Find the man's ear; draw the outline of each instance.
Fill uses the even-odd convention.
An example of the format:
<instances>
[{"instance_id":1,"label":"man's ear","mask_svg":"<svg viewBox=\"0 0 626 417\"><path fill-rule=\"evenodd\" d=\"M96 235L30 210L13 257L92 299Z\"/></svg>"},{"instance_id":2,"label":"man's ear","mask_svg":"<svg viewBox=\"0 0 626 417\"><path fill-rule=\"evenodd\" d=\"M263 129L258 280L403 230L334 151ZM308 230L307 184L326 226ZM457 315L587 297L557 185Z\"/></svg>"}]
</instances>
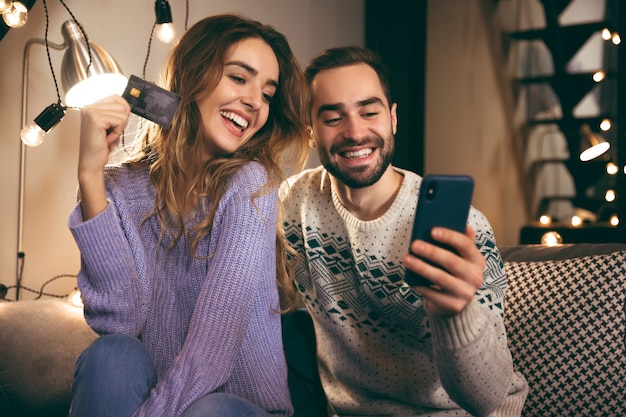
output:
<instances>
[{"instance_id":1,"label":"man's ear","mask_svg":"<svg viewBox=\"0 0 626 417\"><path fill-rule=\"evenodd\" d=\"M307 130L309 135L308 142L309 140L309 146L312 148L317 148L317 144L315 136L315 134L312 127L311 126L307 126Z\"/></svg>"},{"instance_id":2,"label":"man's ear","mask_svg":"<svg viewBox=\"0 0 626 417\"><path fill-rule=\"evenodd\" d=\"M393 103L390 110L391 115L392 131L394 136L397 132L397 125L398 121L397 116L397 103Z\"/></svg>"}]
</instances>

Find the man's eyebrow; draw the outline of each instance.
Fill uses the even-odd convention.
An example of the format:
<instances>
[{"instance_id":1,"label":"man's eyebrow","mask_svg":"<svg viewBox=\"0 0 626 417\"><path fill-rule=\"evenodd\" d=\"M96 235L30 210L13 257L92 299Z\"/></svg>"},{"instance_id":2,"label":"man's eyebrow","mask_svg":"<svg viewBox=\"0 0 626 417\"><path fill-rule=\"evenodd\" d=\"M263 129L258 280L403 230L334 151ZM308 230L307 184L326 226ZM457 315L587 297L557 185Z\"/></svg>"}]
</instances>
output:
<instances>
[{"instance_id":1,"label":"man's eyebrow","mask_svg":"<svg viewBox=\"0 0 626 417\"><path fill-rule=\"evenodd\" d=\"M251 66L244 62L240 61L230 61L223 64L226 66L236 66L240 67L252 75L258 75L258 70L257 70ZM266 84L270 85L277 88L279 83L275 80L271 80L270 78Z\"/></svg>"},{"instance_id":2,"label":"man's eyebrow","mask_svg":"<svg viewBox=\"0 0 626 417\"><path fill-rule=\"evenodd\" d=\"M329 104L324 104L319 107L317 113L319 115L327 111L340 111L346 107L340 103L331 103ZM378 97L374 96L357 102L357 107L365 107L372 104L377 104L384 105L382 100Z\"/></svg>"},{"instance_id":3,"label":"man's eyebrow","mask_svg":"<svg viewBox=\"0 0 626 417\"><path fill-rule=\"evenodd\" d=\"M338 103L334 104L324 104L319 107L317 113L319 115L324 112L329 111L339 111L345 107L341 104Z\"/></svg>"},{"instance_id":4,"label":"man's eyebrow","mask_svg":"<svg viewBox=\"0 0 626 417\"><path fill-rule=\"evenodd\" d=\"M377 104L384 105L382 100L378 97L374 96L364 100L359 101L358 104L359 107L364 107L373 104Z\"/></svg>"}]
</instances>

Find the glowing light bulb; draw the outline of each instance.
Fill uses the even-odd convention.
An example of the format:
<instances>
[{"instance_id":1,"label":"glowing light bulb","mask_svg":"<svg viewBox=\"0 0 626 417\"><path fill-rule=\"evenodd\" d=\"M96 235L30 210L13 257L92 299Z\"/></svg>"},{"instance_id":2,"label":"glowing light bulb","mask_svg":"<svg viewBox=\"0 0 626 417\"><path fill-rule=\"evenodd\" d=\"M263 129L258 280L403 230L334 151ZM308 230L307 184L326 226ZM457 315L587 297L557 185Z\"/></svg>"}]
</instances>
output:
<instances>
[{"instance_id":1,"label":"glowing light bulb","mask_svg":"<svg viewBox=\"0 0 626 417\"><path fill-rule=\"evenodd\" d=\"M2 13L2 17L7 26L14 28L19 28L25 25L28 18L28 10L24 4L18 1L14 1L8 10Z\"/></svg>"},{"instance_id":2,"label":"glowing light bulb","mask_svg":"<svg viewBox=\"0 0 626 417\"><path fill-rule=\"evenodd\" d=\"M168 0L155 0L156 26L156 35L158 39L165 43L170 43L176 36L175 28L172 22L173 22L170 6Z\"/></svg>"},{"instance_id":3,"label":"glowing light bulb","mask_svg":"<svg viewBox=\"0 0 626 417\"><path fill-rule=\"evenodd\" d=\"M608 189L605 194L605 200L608 202L612 202L615 200L616 196L616 194L614 190L610 189Z\"/></svg>"},{"instance_id":4,"label":"glowing light bulb","mask_svg":"<svg viewBox=\"0 0 626 417\"><path fill-rule=\"evenodd\" d=\"M571 222L572 226L576 227L582 225L582 218L576 215L575 215L571 217Z\"/></svg>"},{"instance_id":5,"label":"glowing light bulb","mask_svg":"<svg viewBox=\"0 0 626 417\"><path fill-rule=\"evenodd\" d=\"M69 294L68 299L68 303L73 306L79 308L83 308L83 304L80 291L76 288Z\"/></svg>"},{"instance_id":6,"label":"glowing light bulb","mask_svg":"<svg viewBox=\"0 0 626 417\"><path fill-rule=\"evenodd\" d=\"M0 0L0 14L2 14L9 10L10 9L12 5L12 1L2 0Z\"/></svg>"},{"instance_id":7,"label":"glowing light bulb","mask_svg":"<svg viewBox=\"0 0 626 417\"><path fill-rule=\"evenodd\" d=\"M158 39L165 43L170 43L174 39L176 35L175 28L173 23L165 23L161 24L158 24L155 30Z\"/></svg>"},{"instance_id":8,"label":"glowing light bulb","mask_svg":"<svg viewBox=\"0 0 626 417\"><path fill-rule=\"evenodd\" d=\"M615 33L612 37L612 41L614 45L619 45L621 42L621 38L618 33Z\"/></svg>"},{"instance_id":9,"label":"glowing light bulb","mask_svg":"<svg viewBox=\"0 0 626 417\"><path fill-rule=\"evenodd\" d=\"M543 235L541 239L541 244L545 246L556 246L563 243L563 240L561 236L558 232L554 231L551 231L544 234Z\"/></svg>"},{"instance_id":10,"label":"glowing light bulb","mask_svg":"<svg viewBox=\"0 0 626 417\"><path fill-rule=\"evenodd\" d=\"M546 214L542 215L541 215L539 219L539 223L543 225L547 225L551 224L552 220L550 216Z\"/></svg>"},{"instance_id":11,"label":"glowing light bulb","mask_svg":"<svg viewBox=\"0 0 626 417\"><path fill-rule=\"evenodd\" d=\"M618 216L616 214L612 214L609 220L609 221L612 226L616 226L619 225L620 221Z\"/></svg>"},{"instance_id":12,"label":"glowing light bulb","mask_svg":"<svg viewBox=\"0 0 626 417\"><path fill-rule=\"evenodd\" d=\"M608 175L616 175L619 169L617 165L615 163L611 162L608 162L606 166L606 171Z\"/></svg>"},{"instance_id":13,"label":"glowing light bulb","mask_svg":"<svg viewBox=\"0 0 626 417\"><path fill-rule=\"evenodd\" d=\"M604 28L601 32L601 36L604 41L609 40L612 38L612 34L610 30L608 28Z\"/></svg>"},{"instance_id":14,"label":"glowing light bulb","mask_svg":"<svg viewBox=\"0 0 626 417\"><path fill-rule=\"evenodd\" d=\"M46 133L52 130L64 117L66 110L64 107L57 103L53 103L45 109L35 118L33 122L23 127L20 133L21 139L24 144L31 147L38 146L44 141Z\"/></svg>"},{"instance_id":15,"label":"glowing light bulb","mask_svg":"<svg viewBox=\"0 0 626 417\"><path fill-rule=\"evenodd\" d=\"M23 128L20 133L21 139L24 144L31 147L35 147L41 145L45 139L46 132L34 122L32 122Z\"/></svg>"},{"instance_id":16,"label":"glowing light bulb","mask_svg":"<svg viewBox=\"0 0 626 417\"><path fill-rule=\"evenodd\" d=\"M604 71L598 71L594 73L592 77L595 82L598 82L602 81L605 77L605 75Z\"/></svg>"},{"instance_id":17,"label":"glowing light bulb","mask_svg":"<svg viewBox=\"0 0 626 417\"><path fill-rule=\"evenodd\" d=\"M601 130L606 132L607 131L611 128L612 125L610 120L608 119L603 119L600 124L599 126Z\"/></svg>"}]
</instances>

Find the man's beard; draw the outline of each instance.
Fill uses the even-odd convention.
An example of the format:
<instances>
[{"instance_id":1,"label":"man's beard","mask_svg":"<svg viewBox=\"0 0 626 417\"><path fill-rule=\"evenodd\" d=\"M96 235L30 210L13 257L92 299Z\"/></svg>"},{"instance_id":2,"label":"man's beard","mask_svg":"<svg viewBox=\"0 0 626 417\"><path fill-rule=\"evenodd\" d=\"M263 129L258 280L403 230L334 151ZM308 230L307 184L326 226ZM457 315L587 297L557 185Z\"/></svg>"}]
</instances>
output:
<instances>
[{"instance_id":1,"label":"man's beard","mask_svg":"<svg viewBox=\"0 0 626 417\"><path fill-rule=\"evenodd\" d=\"M374 167L368 166L364 166L348 169L341 169L338 164L331 160L330 155L334 153L332 149L329 151L318 149L318 154L320 161L327 171L336 178L350 188L362 188L370 186L374 184L380 179L391 163L394 150L394 138L391 133L386 141L380 137L368 138L358 143L352 140L346 141L339 145L359 146L365 144L374 144L380 151L380 156Z\"/></svg>"}]
</instances>

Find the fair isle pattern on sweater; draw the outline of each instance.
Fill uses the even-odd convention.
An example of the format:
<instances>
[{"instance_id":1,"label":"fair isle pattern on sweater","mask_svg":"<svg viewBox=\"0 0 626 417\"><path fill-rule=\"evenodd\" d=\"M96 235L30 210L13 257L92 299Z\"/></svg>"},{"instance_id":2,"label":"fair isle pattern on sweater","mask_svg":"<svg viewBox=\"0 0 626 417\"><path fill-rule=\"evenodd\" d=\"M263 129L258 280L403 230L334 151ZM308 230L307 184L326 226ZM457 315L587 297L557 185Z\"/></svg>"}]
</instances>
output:
<instances>
[{"instance_id":1,"label":"fair isle pattern on sweater","mask_svg":"<svg viewBox=\"0 0 626 417\"><path fill-rule=\"evenodd\" d=\"M368 235L371 245L360 247L346 238L344 222L339 216L347 216L340 207L337 214L325 213L318 218L323 223L301 225L298 220L292 218L285 221L285 236L292 245L301 242L305 234L306 258L319 281L313 286L313 280L300 280L301 274L297 274L297 288L311 308L363 329L365 333L394 332L398 337L416 341L423 341L429 338L428 322L420 296L404 283L404 268L399 260L408 248L413 215L398 216L399 225L395 228L395 240L402 243L393 247L401 251L390 255L376 250L374 246L387 242L384 236ZM483 285L477 295L477 301L503 316L503 301L506 282L501 258L497 249L494 237L483 215L472 207L468 221L477 233L476 244L481 248L487 263ZM413 173L402 171L409 180L405 180L404 195L408 190L413 197L402 195L398 198L409 198L410 209L404 213L414 213L421 179L416 179ZM306 213L306 219L317 219L314 214ZM348 225L356 220L347 218ZM321 201L316 206L325 204Z\"/></svg>"}]
</instances>

